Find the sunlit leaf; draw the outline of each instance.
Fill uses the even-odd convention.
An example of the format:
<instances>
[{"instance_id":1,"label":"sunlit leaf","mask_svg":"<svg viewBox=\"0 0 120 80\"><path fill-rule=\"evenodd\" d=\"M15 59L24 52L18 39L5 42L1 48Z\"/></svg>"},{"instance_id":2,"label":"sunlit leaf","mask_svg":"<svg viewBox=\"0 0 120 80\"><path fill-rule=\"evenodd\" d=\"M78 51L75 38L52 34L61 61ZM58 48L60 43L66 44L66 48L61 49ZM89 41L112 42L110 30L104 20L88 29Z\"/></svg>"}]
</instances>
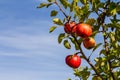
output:
<instances>
[{"instance_id":1,"label":"sunlit leaf","mask_svg":"<svg viewBox=\"0 0 120 80\"><path fill-rule=\"evenodd\" d=\"M58 26L52 26L49 31L50 33L54 31L57 27Z\"/></svg>"},{"instance_id":2,"label":"sunlit leaf","mask_svg":"<svg viewBox=\"0 0 120 80\"><path fill-rule=\"evenodd\" d=\"M55 2L55 0L48 0L48 2Z\"/></svg>"},{"instance_id":3,"label":"sunlit leaf","mask_svg":"<svg viewBox=\"0 0 120 80\"><path fill-rule=\"evenodd\" d=\"M69 42L67 41L69 40L64 40L64 47L68 49L71 49L71 46Z\"/></svg>"},{"instance_id":4,"label":"sunlit leaf","mask_svg":"<svg viewBox=\"0 0 120 80\"><path fill-rule=\"evenodd\" d=\"M61 33L60 35L59 33L58 39L58 43L61 43L62 41L65 37L65 33Z\"/></svg>"},{"instance_id":5,"label":"sunlit leaf","mask_svg":"<svg viewBox=\"0 0 120 80\"><path fill-rule=\"evenodd\" d=\"M59 0L64 7L65 9L70 6L69 2L66 0Z\"/></svg>"},{"instance_id":6,"label":"sunlit leaf","mask_svg":"<svg viewBox=\"0 0 120 80\"><path fill-rule=\"evenodd\" d=\"M50 17L51 15L52 17L57 15L59 13L55 10L52 10L51 13Z\"/></svg>"},{"instance_id":7,"label":"sunlit leaf","mask_svg":"<svg viewBox=\"0 0 120 80\"><path fill-rule=\"evenodd\" d=\"M102 80L99 76L95 76L91 79L94 80Z\"/></svg>"},{"instance_id":8,"label":"sunlit leaf","mask_svg":"<svg viewBox=\"0 0 120 80\"><path fill-rule=\"evenodd\" d=\"M53 4L51 3L42 3L38 6L36 7L39 8L47 7L47 8L51 5Z\"/></svg>"},{"instance_id":9,"label":"sunlit leaf","mask_svg":"<svg viewBox=\"0 0 120 80\"><path fill-rule=\"evenodd\" d=\"M54 18L53 20L54 24L61 25L63 25L62 21L58 18Z\"/></svg>"}]
</instances>

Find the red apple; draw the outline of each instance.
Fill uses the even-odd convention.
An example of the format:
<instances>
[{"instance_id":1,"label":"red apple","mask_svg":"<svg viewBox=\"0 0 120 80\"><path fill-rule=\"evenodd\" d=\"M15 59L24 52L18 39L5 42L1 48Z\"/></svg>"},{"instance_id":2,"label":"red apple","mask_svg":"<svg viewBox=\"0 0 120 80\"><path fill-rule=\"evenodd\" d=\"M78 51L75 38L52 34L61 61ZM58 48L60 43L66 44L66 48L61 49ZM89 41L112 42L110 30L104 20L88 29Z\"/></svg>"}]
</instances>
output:
<instances>
[{"instance_id":1,"label":"red apple","mask_svg":"<svg viewBox=\"0 0 120 80\"><path fill-rule=\"evenodd\" d=\"M81 62L81 58L77 55L68 55L65 60L67 65L73 68L78 68L80 66Z\"/></svg>"},{"instance_id":2,"label":"red apple","mask_svg":"<svg viewBox=\"0 0 120 80\"><path fill-rule=\"evenodd\" d=\"M85 38L83 41L83 44L86 49L90 49L94 47L96 44L96 43L94 39L95 38L87 37L89 38Z\"/></svg>"},{"instance_id":3,"label":"red apple","mask_svg":"<svg viewBox=\"0 0 120 80\"><path fill-rule=\"evenodd\" d=\"M90 25L83 23L79 23L78 25L77 23L76 31L77 35L83 38L89 37L92 33L92 27Z\"/></svg>"},{"instance_id":4,"label":"red apple","mask_svg":"<svg viewBox=\"0 0 120 80\"><path fill-rule=\"evenodd\" d=\"M73 21L69 22L66 22L64 26L64 31L69 34L77 32L76 31L76 23Z\"/></svg>"}]
</instances>

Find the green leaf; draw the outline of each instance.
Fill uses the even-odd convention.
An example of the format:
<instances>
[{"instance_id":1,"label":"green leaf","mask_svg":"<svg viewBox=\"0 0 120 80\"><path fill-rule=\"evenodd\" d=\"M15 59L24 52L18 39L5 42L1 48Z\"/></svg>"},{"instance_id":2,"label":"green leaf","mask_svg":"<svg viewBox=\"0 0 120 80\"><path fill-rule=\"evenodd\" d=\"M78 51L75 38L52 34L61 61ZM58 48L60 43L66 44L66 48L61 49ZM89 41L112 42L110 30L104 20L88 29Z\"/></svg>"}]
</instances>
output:
<instances>
[{"instance_id":1,"label":"green leaf","mask_svg":"<svg viewBox=\"0 0 120 80\"><path fill-rule=\"evenodd\" d=\"M82 22L89 17L90 13L89 6L88 4L86 5L81 7L77 6L74 8L75 14L78 18L80 22Z\"/></svg>"},{"instance_id":2,"label":"green leaf","mask_svg":"<svg viewBox=\"0 0 120 80\"><path fill-rule=\"evenodd\" d=\"M74 9L75 10L76 5L77 7L78 1L79 0L73 0L70 6L70 11L71 13Z\"/></svg>"},{"instance_id":3,"label":"green leaf","mask_svg":"<svg viewBox=\"0 0 120 80\"><path fill-rule=\"evenodd\" d=\"M94 29L93 30L91 37L95 37L96 35L99 31Z\"/></svg>"},{"instance_id":4,"label":"green leaf","mask_svg":"<svg viewBox=\"0 0 120 80\"><path fill-rule=\"evenodd\" d=\"M94 80L102 80L99 76L95 76L91 79Z\"/></svg>"},{"instance_id":5,"label":"green leaf","mask_svg":"<svg viewBox=\"0 0 120 80\"><path fill-rule=\"evenodd\" d=\"M64 40L64 47L68 49L71 49L71 46L69 42L67 41L69 40Z\"/></svg>"},{"instance_id":6,"label":"green leaf","mask_svg":"<svg viewBox=\"0 0 120 80\"><path fill-rule=\"evenodd\" d=\"M91 19L87 19L85 23L87 24L91 24L89 25L93 26L95 22L95 19L93 18L89 18Z\"/></svg>"},{"instance_id":7,"label":"green leaf","mask_svg":"<svg viewBox=\"0 0 120 80\"><path fill-rule=\"evenodd\" d=\"M117 5L113 2L111 2L109 6L109 10L111 15L115 15L117 12Z\"/></svg>"},{"instance_id":8,"label":"green leaf","mask_svg":"<svg viewBox=\"0 0 120 80\"><path fill-rule=\"evenodd\" d=\"M47 6L49 4L45 3L41 3L37 8L41 8Z\"/></svg>"},{"instance_id":9,"label":"green leaf","mask_svg":"<svg viewBox=\"0 0 120 80\"><path fill-rule=\"evenodd\" d=\"M61 33L60 35L59 33L58 39L58 43L61 43L62 41L65 37L65 33Z\"/></svg>"},{"instance_id":10,"label":"green leaf","mask_svg":"<svg viewBox=\"0 0 120 80\"><path fill-rule=\"evenodd\" d=\"M55 2L55 0L48 0L48 2Z\"/></svg>"},{"instance_id":11,"label":"green leaf","mask_svg":"<svg viewBox=\"0 0 120 80\"><path fill-rule=\"evenodd\" d=\"M51 3L42 3L38 6L36 7L39 8L47 7L47 8L51 5L53 4Z\"/></svg>"},{"instance_id":12,"label":"green leaf","mask_svg":"<svg viewBox=\"0 0 120 80\"><path fill-rule=\"evenodd\" d=\"M69 38L74 45L76 50L79 50L79 46L75 40L74 38Z\"/></svg>"},{"instance_id":13,"label":"green leaf","mask_svg":"<svg viewBox=\"0 0 120 80\"><path fill-rule=\"evenodd\" d=\"M78 69L74 70L74 75L78 77L81 77L82 79L83 80L88 80L89 76L90 76L90 72L88 67L83 68L81 67Z\"/></svg>"},{"instance_id":14,"label":"green leaf","mask_svg":"<svg viewBox=\"0 0 120 80\"><path fill-rule=\"evenodd\" d=\"M52 17L57 15L58 12L56 10L52 10L51 13L50 17L51 15Z\"/></svg>"},{"instance_id":15,"label":"green leaf","mask_svg":"<svg viewBox=\"0 0 120 80\"><path fill-rule=\"evenodd\" d=\"M53 32L57 27L58 26L52 26L49 31L49 33Z\"/></svg>"},{"instance_id":16,"label":"green leaf","mask_svg":"<svg viewBox=\"0 0 120 80\"><path fill-rule=\"evenodd\" d=\"M53 4L51 3L50 3L45 7L47 8Z\"/></svg>"},{"instance_id":17,"label":"green leaf","mask_svg":"<svg viewBox=\"0 0 120 80\"><path fill-rule=\"evenodd\" d=\"M61 25L63 25L62 21L58 18L54 18L53 20L54 24Z\"/></svg>"},{"instance_id":18,"label":"green leaf","mask_svg":"<svg viewBox=\"0 0 120 80\"><path fill-rule=\"evenodd\" d=\"M100 54L104 54L105 56L106 51L104 49L100 51Z\"/></svg>"},{"instance_id":19,"label":"green leaf","mask_svg":"<svg viewBox=\"0 0 120 80\"><path fill-rule=\"evenodd\" d=\"M103 44L101 43L98 44L94 47L92 52L93 52L101 45Z\"/></svg>"},{"instance_id":20,"label":"green leaf","mask_svg":"<svg viewBox=\"0 0 120 80\"><path fill-rule=\"evenodd\" d=\"M116 12L116 8L112 10L111 13L112 15L116 15L117 11Z\"/></svg>"},{"instance_id":21,"label":"green leaf","mask_svg":"<svg viewBox=\"0 0 120 80\"><path fill-rule=\"evenodd\" d=\"M81 0L79 1L83 4L87 4L88 0Z\"/></svg>"},{"instance_id":22,"label":"green leaf","mask_svg":"<svg viewBox=\"0 0 120 80\"><path fill-rule=\"evenodd\" d=\"M70 78L66 79L69 80L73 80Z\"/></svg>"},{"instance_id":23,"label":"green leaf","mask_svg":"<svg viewBox=\"0 0 120 80\"><path fill-rule=\"evenodd\" d=\"M120 14L120 4L119 6L118 4L117 9L118 14Z\"/></svg>"},{"instance_id":24,"label":"green leaf","mask_svg":"<svg viewBox=\"0 0 120 80\"><path fill-rule=\"evenodd\" d=\"M112 43L113 42L115 41L115 33L114 32L110 32L109 35L110 38Z\"/></svg>"},{"instance_id":25,"label":"green leaf","mask_svg":"<svg viewBox=\"0 0 120 80\"><path fill-rule=\"evenodd\" d=\"M100 0L90 0L90 1L92 4L92 9L93 11L97 11L99 7L100 2L101 4Z\"/></svg>"},{"instance_id":26,"label":"green leaf","mask_svg":"<svg viewBox=\"0 0 120 80\"><path fill-rule=\"evenodd\" d=\"M70 3L66 0L59 0L64 7L66 9L69 5L70 7Z\"/></svg>"}]
</instances>

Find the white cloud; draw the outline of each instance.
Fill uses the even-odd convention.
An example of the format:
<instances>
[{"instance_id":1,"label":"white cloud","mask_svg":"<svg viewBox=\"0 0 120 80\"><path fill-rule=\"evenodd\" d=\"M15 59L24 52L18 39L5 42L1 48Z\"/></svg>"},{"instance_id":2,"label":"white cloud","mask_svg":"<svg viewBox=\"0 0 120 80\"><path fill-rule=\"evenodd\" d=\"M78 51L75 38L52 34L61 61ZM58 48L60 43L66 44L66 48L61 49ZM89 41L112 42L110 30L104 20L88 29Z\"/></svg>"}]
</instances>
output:
<instances>
[{"instance_id":1,"label":"white cloud","mask_svg":"<svg viewBox=\"0 0 120 80\"><path fill-rule=\"evenodd\" d=\"M2 54L6 55L10 55L8 54L13 55L17 55L15 54L20 55L18 56L23 55L25 54L22 54L17 54L17 53L21 53L24 51L26 52L23 52L24 53L27 52L26 54L29 53L29 54L32 53L37 54L42 53L40 54L48 53L52 53L48 51L52 50L52 47L56 47L56 49L58 45L59 46L57 43L57 40L55 35L50 35L52 36L48 35L32 35L32 34L30 35L26 34L22 34L12 33L12 34L5 36L6 35L1 35L0 38L0 43L1 47L3 46L8 48L17 49L19 51L21 51L22 52L18 52L16 53L17 52L12 51L14 52L10 52L6 51L8 49L4 49L1 51L0 52L1 56Z\"/></svg>"},{"instance_id":2,"label":"white cloud","mask_svg":"<svg viewBox=\"0 0 120 80\"><path fill-rule=\"evenodd\" d=\"M51 79L52 80L57 80L55 79L59 80L63 80L66 79L67 80L67 79L71 74L72 76L72 74L64 72L65 71L62 72L60 71L56 73L57 72L51 71L49 71L45 72L47 71L42 72L30 71L25 71L13 72L15 71L9 72L9 70L6 74L6 72L0 73L0 79L3 80L47 80Z\"/></svg>"}]
</instances>

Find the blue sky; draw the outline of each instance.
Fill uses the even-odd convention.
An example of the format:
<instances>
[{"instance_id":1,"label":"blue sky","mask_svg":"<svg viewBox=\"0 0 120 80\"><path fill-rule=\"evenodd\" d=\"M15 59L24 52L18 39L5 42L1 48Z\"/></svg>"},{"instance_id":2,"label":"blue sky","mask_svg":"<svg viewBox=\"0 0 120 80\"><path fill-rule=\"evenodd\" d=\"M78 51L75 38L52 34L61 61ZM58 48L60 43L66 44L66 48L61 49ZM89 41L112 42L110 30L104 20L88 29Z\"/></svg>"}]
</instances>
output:
<instances>
[{"instance_id":1,"label":"blue sky","mask_svg":"<svg viewBox=\"0 0 120 80\"><path fill-rule=\"evenodd\" d=\"M65 60L66 55L74 53L75 49L69 50L65 49L62 45L58 45L57 40L58 33L62 30L58 30L51 34L49 34L49 27L53 25L51 19L49 15L50 11L49 9L38 9L36 8L39 4L42 1L46 1L44 0L0 0L0 80L67 80L69 77L74 79L73 73L72 69L68 67L65 63L64 58ZM83 60L82 65L87 65ZM86 54L90 51L85 50ZM97 37L98 39L101 37Z\"/></svg>"}]
</instances>

